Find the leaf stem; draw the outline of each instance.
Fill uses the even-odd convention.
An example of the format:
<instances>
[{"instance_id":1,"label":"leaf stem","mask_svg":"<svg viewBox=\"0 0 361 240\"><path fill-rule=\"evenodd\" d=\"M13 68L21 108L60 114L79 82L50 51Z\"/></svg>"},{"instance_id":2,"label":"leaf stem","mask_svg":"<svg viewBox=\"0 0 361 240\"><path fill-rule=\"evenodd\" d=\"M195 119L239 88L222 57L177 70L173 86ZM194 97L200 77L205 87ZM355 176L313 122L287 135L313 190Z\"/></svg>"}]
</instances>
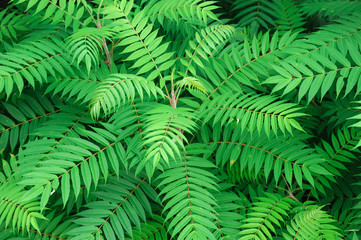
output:
<instances>
[{"instance_id":1,"label":"leaf stem","mask_svg":"<svg viewBox=\"0 0 361 240\"><path fill-rule=\"evenodd\" d=\"M105 62L109 68L110 69L112 62L112 54L110 54L105 37L103 35L102 39L102 43L101 44L104 50L107 60ZM97 15L96 25L99 30L103 26L100 21L100 17L99 15L100 9L103 3L103 0L101 0L101 1L98 8ZM103 23L104 25L104 22Z\"/></svg>"}]
</instances>

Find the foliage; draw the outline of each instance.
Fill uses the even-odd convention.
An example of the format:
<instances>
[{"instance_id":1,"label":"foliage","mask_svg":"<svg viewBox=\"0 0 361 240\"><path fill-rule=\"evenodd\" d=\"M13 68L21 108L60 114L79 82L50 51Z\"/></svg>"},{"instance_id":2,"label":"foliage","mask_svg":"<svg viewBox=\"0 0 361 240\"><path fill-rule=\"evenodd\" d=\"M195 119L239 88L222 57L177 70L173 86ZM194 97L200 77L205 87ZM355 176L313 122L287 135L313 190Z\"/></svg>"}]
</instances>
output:
<instances>
[{"instance_id":1,"label":"foliage","mask_svg":"<svg viewBox=\"0 0 361 240\"><path fill-rule=\"evenodd\" d=\"M360 171L361 121L361 34L360 1L320 0L230 0L222 1L188 0L12 0L0 12L0 239L61 239L65 240L116 239L174 239L185 240L232 239L361 239L361 175Z\"/></svg>"}]
</instances>

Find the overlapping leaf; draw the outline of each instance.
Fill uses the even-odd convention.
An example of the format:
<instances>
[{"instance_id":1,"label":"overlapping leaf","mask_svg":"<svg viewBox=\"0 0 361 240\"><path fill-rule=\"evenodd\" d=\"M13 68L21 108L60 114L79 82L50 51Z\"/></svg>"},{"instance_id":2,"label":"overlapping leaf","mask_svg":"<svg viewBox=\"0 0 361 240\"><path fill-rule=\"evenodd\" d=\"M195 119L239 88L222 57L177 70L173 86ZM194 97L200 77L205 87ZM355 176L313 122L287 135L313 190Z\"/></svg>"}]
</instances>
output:
<instances>
[{"instance_id":1,"label":"overlapping leaf","mask_svg":"<svg viewBox=\"0 0 361 240\"><path fill-rule=\"evenodd\" d=\"M208 19L218 20L217 16L211 11L217 9L218 9L218 6L214 5L215 1L202 2L199 0L182 0L178 1L166 0L159 1L153 0L148 3L146 11L150 16L151 21L156 19L162 24L165 18L169 19L179 24L180 21L189 21L193 24L201 24L198 22L203 22L204 24L208 24Z\"/></svg>"},{"instance_id":2,"label":"overlapping leaf","mask_svg":"<svg viewBox=\"0 0 361 240\"><path fill-rule=\"evenodd\" d=\"M326 93L335 91L338 97L341 93L345 96L351 93L356 95L361 92L360 83L361 61L360 46L358 42L353 40L354 38L358 39L361 33L357 31L357 27L360 23L359 19L353 17L349 17L344 20L339 20L340 23L328 27L314 36L310 36L308 40L300 40L291 45L291 49L298 48L304 46L310 50L291 55L276 65L272 65L276 74L268 78L263 84L276 84L271 91L275 92L283 90L283 96L296 88L298 89L298 102L305 96L307 97L307 102L309 102L315 97L323 99ZM325 39L336 39L329 43L323 43ZM356 88L355 93L350 91ZM286 48L285 51L289 52L290 50ZM341 37L345 35L348 37Z\"/></svg>"},{"instance_id":3,"label":"overlapping leaf","mask_svg":"<svg viewBox=\"0 0 361 240\"><path fill-rule=\"evenodd\" d=\"M63 21L65 24L65 28L72 24L73 29L78 29L81 25L85 25L92 19L88 19L85 24L81 21L87 8L90 12L92 6L83 0L69 0L71 1L63 0L56 1L46 0L13 0L17 4L26 3L26 11L33 10L35 9L34 13L36 14L40 12L43 14L43 19L52 19L52 23L58 23L58 21Z\"/></svg>"},{"instance_id":4,"label":"overlapping leaf","mask_svg":"<svg viewBox=\"0 0 361 240\"><path fill-rule=\"evenodd\" d=\"M52 191L56 191L61 183L61 194L64 207L70 197L70 192L74 191L75 199L79 196L81 186L84 185L88 193L92 187L97 185L101 176L106 180L110 174L109 171L113 172L118 176L122 164L128 166L127 160L129 153L125 151L120 141L132 133L137 127L137 125L132 126L132 122L127 122L123 130L119 125L116 129L105 126L111 129L113 134L108 129L93 127L91 131L83 128L81 123L86 122L92 122L89 116L83 114L79 116L67 113L63 113L54 116L53 122L48 121L46 126L39 128L37 135L42 136L52 136L59 139L43 139L30 142L26 145L24 150L20 152L19 163L22 169L16 174L23 177L20 185L34 186L24 196L24 200L30 200L41 194L41 205L42 209L46 206ZM65 121L68 117L69 121ZM55 133L59 134L57 137Z\"/></svg>"},{"instance_id":5,"label":"overlapping leaf","mask_svg":"<svg viewBox=\"0 0 361 240\"><path fill-rule=\"evenodd\" d=\"M54 75L52 76L61 75L67 78L67 74L72 74L73 71L69 63L69 57L66 53L61 40L57 38L52 38L52 40L31 41L27 41L18 44L8 52L0 54L0 92L5 92L8 96L13 93L16 87L19 91L21 93L25 86L29 85L33 87L37 84L42 84L48 82L48 75Z\"/></svg>"},{"instance_id":6,"label":"overlapping leaf","mask_svg":"<svg viewBox=\"0 0 361 240\"><path fill-rule=\"evenodd\" d=\"M0 20L1 18L0 25L0 42L1 42L5 39L17 39L17 32L24 31L25 31L29 28L26 25L26 18L23 18L22 15L17 15L16 12L12 12L7 14L8 10L4 10L0 12Z\"/></svg>"},{"instance_id":7,"label":"overlapping leaf","mask_svg":"<svg viewBox=\"0 0 361 240\"><path fill-rule=\"evenodd\" d=\"M327 175L333 175L321 165L324 161L321 156L315 153L314 149L308 147L303 141L308 138L306 135L298 135L291 138L287 136L281 137L276 137L272 133L269 139L262 134L251 134L248 130L242 131L242 127L238 123L233 132L231 124L221 129L218 124L214 127L213 136L205 126L201 132L203 141L207 141L209 148L209 156L215 151L215 156L216 164L221 167L228 165L237 169L240 175L244 172L254 173L255 178L260 172L267 180L273 170L273 178L277 183L282 175L289 184L293 184L294 179L301 188L304 180L314 186L315 178L318 174Z\"/></svg>"},{"instance_id":8,"label":"overlapping leaf","mask_svg":"<svg viewBox=\"0 0 361 240\"><path fill-rule=\"evenodd\" d=\"M0 195L0 213L1 215L0 220L0 224L5 223L5 227L10 226L15 230L20 231L20 229L25 229L29 231L31 227L32 227L39 231L37 220L40 219L47 219L37 211L41 210L40 209L39 202L27 201L21 201L22 196L26 193L22 186L17 186L13 181L9 181L0 185L0 192L5 193Z\"/></svg>"},{"instance_id":9,"label":"overlapping leaf","mask_svg":"<svg viewBox=\"0 0 361 240\"><path fill-rule=\"evenodd\" d=\"M170 42L164 44L162 41L163 37L157 37L158 33L158 29L153 29L153 24L148 24L149 17L142 11L138 12L131 20L130 13L133 7L133 1L128 1L123 0L121 1L116 1L114 5L105 7L101 12L105 14L107 19L118 18L118 23L122 25L123 30L114 37L120 39L118 46L124 47L121 53L129 55L124 60L134 62L131 67L137 69L137 75L141 75L145 74L150 81L159 76L162 80L161 85L163 88L164 82L162 72L170 68L174 63L176 61L169 58L174 54L166 51Z\"/></svg>"},{"instance_id":10,"label":"overlapping leaf","mask_svg":"<svg viewBox=\"0 0 361 240\"><path fill-rule=\"evenodd\" d=\"M18 99L15 104L5 103L7 102L2 102L2 104L7 113L8 114L0 114L0 124L1 128L0 133L0 152L4 151L9 145L12 153L19 144L20 146L26 143L30 139L34 139L31 135L39 125L47 119L49 115L53 114L60 111L59 109L55 109L52 103L45 97L39 97L36 99L28 95L23 94L22 99Z\"/></svg>"},{"instance_id":11,"label":"overlapping leaf","mask_svg":"<svg viewBox=\"0 0 361 240\"><path fill-rule=\"evenodd\" d=\"M78 218L73 222L80 225L67 233L72 236L72 239L96 239L96 237L103 236L107 239L124 239L125 234L133 236L132 226L140 227L142 222L146 222L146 212L151 213L152 211L149 199L156 199L158 194L142 179L132 176L130 173L122 172L122 177L120 178L111 177L106 185L99 186L99 190L93 193L97 198L99 200L90 202L84 206L88 208L78 213Z\"/></svg>"},{"instance_id":12,"label":"overlapping leaf","mask_svg":"<svg viewBox=\"0 0 361 240\"><path fill-rule=\"evenodd\" d=\"M203 27L210 22L214 20L219 20L212 10L218 9L220 7L214 4L217 2L213 1L202 2L199 0L178 0L180 1L164 0L160 1L156 0L153 0L148 2L144 9L147 15L151 18L148 19L153 22L157 21L168 34L173 34L175 38L177 34L182 34L184 37L191 36L197 31L194 27Z\"/></svg>"},{"instance_id":13,"label":"overlapping leaf","mask_svg":"<svg viewBox=\"0 0 361 240\"><path fill-rule=\"evenodd\" d=\"M269 26L274 26L275 24L274 20L272 18L272 11L270 15L270 13L269 8L268 10L267 6L272 1L266 0L258 0L242 1L238 0L233 2L233 9L236 13L235 19L239 19L239 24L242 26L248 25L250 24L259 25L267 29L271 27Z\"/></svg>"}]
</instances>

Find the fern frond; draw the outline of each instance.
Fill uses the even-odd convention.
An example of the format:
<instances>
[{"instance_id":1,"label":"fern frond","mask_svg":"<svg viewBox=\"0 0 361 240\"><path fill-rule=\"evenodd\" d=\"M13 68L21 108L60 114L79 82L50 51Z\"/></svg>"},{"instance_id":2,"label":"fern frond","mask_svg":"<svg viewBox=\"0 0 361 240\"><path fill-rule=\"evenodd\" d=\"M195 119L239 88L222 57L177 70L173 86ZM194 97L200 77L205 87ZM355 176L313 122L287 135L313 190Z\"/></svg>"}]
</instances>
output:
<instances>
[{"instance_id":1,"label":"fern frond","mask_svg":"<svg viewBox=\"0 0 361 240\"><path fill-rule=\"evenodd\" d=\"M133 233L133 237L131 238L126 238L126 240L140 240L144 239L155 240L168 240L170 237L166 227L169 223L169 221L165 222L163 217L156 215L152 216L152 221L149 221L145 223L141 223L141 227L139 228L135 227L132 231Z\"/></svg>"},{"instance_id":2,"label":"fern frond","mask_svg":"<svg viewBox=\"0 0 361 240\"><path fill-rule=\"evenodd\" d=\"M328 124L333 127L329 129L331 130L336 129L342 126L349 127L353 124L357 124L357 115L360 113L357 106L360 98L359 96L355 97L348 95L343 98L339 98L331 102L331 101L327 100L323 101L324 112L322 116Z\"/></svg>"},{"instance_id":3,"label":"fern frond","mask_svg":"<svg viewBox=\"0 0 361 240\"><path fill-rule=\"evenodd\" d=\"M25 41L25 44L18 43L12 50L0 55L0 80L0 91L5 91L8 96L12 93L15 85L21 93L24 88L24 85L31 85L33 88L38 83L42 84L47 82L47 75L50 74L52 75L59 74L65 77L69 74L73 74L73 71L69 64L69 57L66 53L62 43L58 38L53 38L54 41L49 40L45 40L34 42Z\"/></svg>"},{"instance_id":4,"label":"fern frond","mask_svg":"<svg viewBox=\"0 0 361 240\"><path fill-rule=\"evenodd\" d=\"M161 104L152 104L146 113L144 129L144 145L147 146L147 155L146 160L151 161L154 169L157 166L160 159L169 164L169 159L174 160L182 155L179 148L184 149L184 142L188 142L187 138L184 136L184 132L189 133L194 132L197 126L194 120L196 117L189 108L181 108L179 107L175 109L169 106Z\"/></svg>"},{"instance_id":5,"label":"fern frond","mask_svg":"<svg viewBox=\"0 0 361 240\"><path fill-rule=\"evenodd\" d=\"M21 15L17 15L15 11L9 13L9 11L8 10L4 10L0 12L0 20L1 18L0 25L0 42L4 41L4 39L17 39L18 37L19 32L20 32L28 30L28 26L26 25L27 19L25 18Z\"/></svg>"},{"instance_id":6,"label":"fern frond","mask_svg":"<svg viewBox=\"0 0 361 240\"><path fill-rule=\"evenodd\" d=\"M318 94L321 100L330 89L333 90L332 86L336 85L336 94L339 95L344 85L344 78L348 78L346 85L345 95L349 94L352 89L356 86L358 80L353 80L358 78L361 71L360 61L357 65L351 66L350 63L338 50L333 49L325 56L328 57L331 55L339 57L337 61L347 64L346 66L338 67L332 62L328 60L324 61L320 59L318 62L311 58L303 56L300 60L300 62L296 62L291 60L284 63L282 67L274 66L272 67L282 75L274 75L262 83L265 84L277 84L274 91L278 91L284 89L283 94L285 94L293 90L299 86L298 97L299 102L303 97L307 95L307 101L309 102ZM329 67L329 71L325 70L325 67ZM358 90L356 94L358 94L361 90Z\"/></svg>"},{"instance_id":7,"label":"fern frond","mask_svg":"<svg viewBox=\"0 0 361 240\"><path fill-rule=\"evenodd\" d=\"M355 128L345 128L341 130L339 128L336 132L331 135L331 142L322 141L322 147L316 147L316 150L323 154L325 158L331 160L324 163L327 165L331 165L329 171L336 175L341 176L340 172L336 171L337 168L346 170L346 168L341 166L340 164L332 161L332 160L341 162L345 163L349 163L354 161L357 159L356 154L360 151L355 147L360 140L361 136L361 132L355 131Z\"/></svg>"},{"instance_id":8,"label":"fern frond","mask_svg":"<svg viewBox=\"0 0 361 240\"><path fill-rule=\"evenodd\" d=\"M202 2L199 0L182 0L178 1L166 0L156 1L158 0L154 0L147 3L146 10L148 16L149 14L151 22L152 21L158 20L163 26L164 18L169 19L173 21L179 25L180 21L186 21L192 24L197 25L204 25L208 23L208 18L214 20L218 20L217 16L211 11L219 8L216 4L215 6L216 1L212 1Z\"/></svg>"},{"instance_id":9,"label":"fern frond","mask_svg":"<svg viewBox=\"0 0 361 240\"><path fill-rule=\"evenodd\" d=\"M69 41L67 44L70 52L73 56L73 62L76 61L78 68L80 63L84 61L89 74L91 67L97 68L99 64L99 58L100 50L104 43L103 39L110 40L112 36L116 30L109 27L97 28L82 28L77 31L69 37Z\"/></svg>"},{"instance_id":10,"label":"fern frond","mask_svg":"<svg viewBox=\"0 0 361 240\"><path fill-rule=\"evenodd\" d=\"M213 56L212 50L213 51L217 50L217 46L218 46L226 42L234 35L235 31L234 27L227 25L214 25L203 29L199 32L201 33L196 32L195 40L190 40L189 45L192 50L190 51L186 50L185 52L187 57L190 58L189 62L182 58L181 57L180 61L186 68L185 74L186 76L189 70L192 74L196 75L196 70L191 64L193 62L202 68L204 67L200 57L204 59L208 59L208 56Z\"/></svg>"},{"instance_id":11,"label":"fern frond","mask_svg":"<svg viewBox=\"0 0 361 240\"><path fill-rule=\"evenodd\" d=\"M46 215L46 219L41 219L38 221L39 229L41 231L31 228L27 235L23 234L22 239L32 240L30 239L45 240L52 239L67 240L69 236L65 232L69 231L74 228L74 224L62 214L57 215L54 210L50 212L50 213ZM0 239L8 239L15 238L20 235L18 231L14 228L7 228L0 231ZM51 222L54 224L47 224ZM1 229L1 224L0 227Z\"/></svg>"},{"instance_id":12,"label":"fern frond","mask_svg":"<svg viewBox=\"0 0 361 240\"><path fill-rule=\"evenodd\" d=\"M186 77L181 80L177 81L175 84L175 86L179 86L180 89L187 87L191 89L195 89L200 91L204 93L206 93L206 90L202 83L196 78L194 77Z\"/></svg>"},{"instance_id":13,"label":"fern frond","mask_svg":"<svg viewBox=\"0 0 361 240\"><path fill-rule=\"evenodd\" d=\"M281 32L290 31L299 32L305 29L303 27L305 23L305 20L302 15L302 11L296 3L292 0L275 0L271 2L266 1L265 4L273 13L273 17L275 25L275 29L279 30Z\"/></svg>"},{"instance_id":14,"label":"fern frond","mask_svg":"<svg viewBox=\"0 0 361 240\"><path fill-rule=\"evenodd\" d=\"M80 101L81 103L85 103L90 101L94 96L96 90L99 84L94 78L86 76L86 72L84 77L74 78L69 77L65 78L60 77L52 82L45 91L46 94L50 93L54 96L55 94L59 94L62 98L67 96L67 100L73 97L76 97L76 101Z\"/></svg>"},{"instance_id":15,"label":"fern frond","mask_svg":"<svg viewBox=\"0 0 361 240\"><path fill-rule=\"evenodd\" d=\"M235 94L231 96L221 95L216 97L208 102L204 102L200 108L201 114L204 118L203 123L206 123L213 119L213 126L220 121L220 126L235 121L239 122L242 128L242 131L247 128L251 132L258 131L259 135L263 129L269 138L271 129L276 135L279 128L284 134L288 132L292 134L292 128L293 128L303 131L302 127L293 117L298 117L305 116L305 113L299 112L300 108L296 108L296 104L288 103L281 101L277 101L277 98L270 96L265 96L245 94Z\"/></svg>"},{"instance_id":16,"label":"fern frond","mask_svg":"<svg viewBox=\"0 0 361 240\"><path fill-rule=\"evenodd\" d=\"M238 19L238 24L241 26L245 26L251 24L257 24L256 30L260 24L264 28L268 29L273 26L275 26L275 22L272 18L272 11L266 7L266 3L270 4L270 0L252 0L246 1L238 0L233 2L233 10L236 14L235 18Z\"/></svg>"},{"instance_id":17,"label":"fern frond","mask_svg":"<svg viewBox=\"0 0 361 240\"><path fill-rule=\"evenodd\" d=\"M164 86L164 81L162 72L172 67L175 61L170 59L173 53L166 51L168 47L169 43L162 43L163 37L157 37L158 30L153 30L153 24L148 24L149 17L142 11L138 12L131 20L130 15L130 11L133 7L133 2L131 1L127 3L124 1L116 1L114 5L106 7L101 12L107 16L104 18L119 18L118 21L121 25L123 30L114 37L120 39L118 46L125 47L121 54L125 54L132 53L126 57L125 60L135 62L131 67L138 69L136 76L137 75L141 75L147 73L147 79L152 80L158 77L162 78L160 86Z\"/></svg>"},{"instance_id":18,"label":"fern frond","mask_svg":"<svg viewBox=\"0 0 361 240\"><path fill-rule=\"evenodd\" d=\"M207 160L197 156L204 151L205 145L191 144L186 146L183 161L172 162L169 167L158 178L162 180L158 185L162 189L159 195L164 195L161 200L168 203L164 207L163 212L169 210L165 221L172 219L169 224L168 228L172 229L172 238L177 235L177 239L216 239L211 232L217 229L214 221L218 219L215 213L216 200L209 190L217 191L217 185L212 174L208 171L215 166Z\"/></svg>"},{"instance_id":19,"label":"fern frond","mask_svg":"<svg viewBox=\"0 0 361 240\"><path fill-rule=\"evenodd\" d=\"M242 131L241 125L237 125L233 131L231 124L221 129L218 124L213 128L218 130L213 132L213 139L210 140L211 135L206 127L202 129L202 139L208 143L209 147L209 156L215 151L215 158L217 166L223 167L226 165L237 167L239 174L243 175L243 172L255 173L256 177L262 168L266 181L273 170L273 178L277 183L282 175L289 184L293 184L294 178L301 189L303 181L307 181L314 187L314 179L316 174L333 175L321 166L324 161L314 150L302 142L307 136L300 134L290 139L286 136L282 137L275 137L273 133L268 138L264 137L264 133L259 135L250 133L249 131ZM223 138L220 137L221 132L223 132Z\"/></svg>"},{"instance_id":20,"label":"fern frond","mask_svg":"<svg viewBox=\"0 0 361 240\"><path fill-rule=\"evenodd\" d=\"M157 89L153 82L149 82L145 79L141 77L135 75L123 74L112 74L105 79L97 88L94 94L93 98L90 102L91 115L96 119L99 117L101 110L106 114L108 114L119 106L123 103L130 101L134 101L135 97L139 95L140 99L144 99L144 90L149 97L151 93L155 97L157 97Z\"/></svg>"},{"instance_id":21,"label":"fern frond","mask_svg":"<svg viewBox=\"0 0 361 240\"><path fill-rule=\"evenodd\" d=\"M150 188L145 181L146 178L141 179L133 176L130 173L122 172L122 176L119 180L114 177L110 178L108 184L99 186L97 191L92 194L97 197L97 201L93 201L85 205L88 209L78 213L78 218L73 222L81 226L75 228L68 232L69 235L74 236L72 239L96 239L96 237L105 237L108 239L124 239L125 233L133 237L132 225L139 227L141 226L141 221L146 221L146 212L151 213L151 207L149 199L156 199L157 195L155 191Z\"/></svg>"},{"instance_id":22,"label":"fern frond","mask_svg":"<svg viewBox=\"0 0 361 240\"><path fill-rule=\"evenodd\" d=\"M1 212L0 224L5 223L5 228L11 224L13 229L19 232L21 228L22 232L28 231L29 232L31 227L32 227L39 231L37 219L47 219L37 211L41 210L38 201L21 201L22 196L26 193L23 189L23 187L17 185L10 181L0 184L0 192L5 193L0 195L0 214Z\"/></svg>"},{"instance_id":23,"label":"fern frond","mask_svg":"<svg viewBox=\"0 0 361 240\"><path fill-rule=\"evenodd\" d=\"M148 1L144 9L147 15L151 18L148 19L155 24L159 23L164 30L167 34L167 36L171 36L172 39L176 39L179 34L183 35L185 37L194 35L198 28L204 27L213 20L219 21L219 20L212 10L218 9L219 8L214 1L201 2L200 0L182 0L176 1L168 0L156 1L158 0Z\"/></svg>"},{"instance_id":24,"label":"fern frond","mask_svg":"<svg viewBox=\"0 0 361 240\"><path fill-rule=\"evenodd\" d=\"M343 1L331 0L333 1L315 0L307 0L309 1L304 1L301 5L301 11L308 16L317 14L319 16L317 17L329 18L333 19L338 18L341 16L351 15L353 14L361 11L361 3L358 2L348 1L347 2Z\"/></svg>"},{"instance_id":25,"label":"fern frond","mask_svg":"<svg viewBox=\"0 0 361 240\"><path fill-rule=\"evenodd\" d=\"M266 193L266 197L259 197L259 202L253 202L253 207L248 211L247 216L243 221L247 222L241 226L240 236L241 234L240 240L251 239L273 239L272 232L276 235L276 228L279 228L285 221L287 216L287 212L291 209L291 205L294 201L289 198L285 197L283 198L278 195L270 194Z\"/></svg>"},{"instance_id":26,"label":"fern frond","mask_svg":"<svg viewBox=\"0 0 361 240\"><path fill-rule=\"evenodd\" d=\"M287 232L283 232L283 236L286 240L293 239L301 240L314 239L337 239L337 236L342 236L339 232L340 230L332 224L335 222L328 213L322 210L323 206L314 206L306 206L303 211L301 211L295 215L291 222L287 226Z\"/></svg>"},{"instance_id":27,"label":"fern frond","mask_svg":"<svg viewBox=\"0 0 361 240\"><path fill-rule=\"evenodd\" d=\"M26 145L24 150L19 153L19 163L22 169L16 173L24 178L18 184L29 186L34 186L23 196L25 200L32 199L41 194L41 204L42 210L46 205L53 190L57 191L61 182L61 193L64 207L68 200L71 189L70 180L72 183L72 188L76 199L79 195L82 183L84 184L88 192L91 190L91 186L97 186L101 173L106 181L108 177L110 168L118 177L120 169L120 162L117 156L125 161L127 158L120 142L134 131L137 126L132 127L133 123L128 121L126 129L112 129L113 133L101 128L92 127L92 131L83 128L81 122L92 122L89 115L80 114L80 116L74 113L79 111L79 109L72 109L74 112L70 113L55 114L53 122L48 121L46 126L38 129L37 135L52 137L56 136L59 140L51 139L43 139L30 142ZM101 148L92 142L100 143ZM35 146L39 146L34 149L36 151L30 150ZM45 170L48 174L43 174Z\"/></svg>"},{"instance_id":28,"label":"fern frond","mask_svg":"<svg viewBox=\"0 0 361 240\"><path fill-rule=\"evenodd\" d=\"M320 0L210 0L9 0L0 3L0 239L27 240L177 239L181 240L250 239L361 239L361 179L359 163L361 139L359 106L361 102L361 21L358 1Z\"/></svg>"},{"instance_id":29,"label":"fern frond","mask_svg":"<svg viewBox=\"0 0 361 240\"><path fill-rule=\"evenodd\" d=\"M297 36L297 33L286 32L280 39L278 32L276 32L270 37L269 32L266 32L259 41L256 37L250 42L246 40L240 49L231 48L229 53L224 53L221 59L210 59L210 64L204 62L205 67L204 68L205 72L201 75L205 77L203 78L209 79L208 84L211 94L207 97L209 98L214 95L217 95L219 91L226 93L237 91L242 92L247 89L246 87L264 92L264 88L260 86L261 79L269 77L268 69L270 64L268 63L275 61L278 55L290 45Z\"/></svg>"},{"instance_id":30,"label":"fern frond","mask_svg":"<svg viewBox=\"0 0 361 240\"><path fill-rule=\"evenodd\" d=\"M72 132L80 120L84 116L83 116L64 112L52 115L52 121L47 121L47 125L39 127L36 132L37 136L58 138L60 139L44 139L31 141L24 146L24 150L19 152L19 165L21 166L21 170L17 174L23 178L19 184L34 186L23 198L30 200L41 194L42 194L41 205L41 209L43 209L47 203L53 189L56 190L58 186L58 179L56 174L65 174L67 168L75 166L74 162L82 160L85 153L91 154L89 151L76 146L72 147L66 144L78 145L76 139L71 141ZM88 148L97 147L96 145L82 141L82 143L88 146ZM29 151L32 146L39 146L35 152ZM68 195L64 194L63 199L65 205ZM66 160L62 160L64 156L68 156ZM40 174L44 171L47 171L47 174ZM62 121L58 121L60 117Z\"/></svg>"},{"instance_id":31,"label":"fern frond","mask_svg":"<svg viewBox=\"0 0 361 240\"><path fill-rule=\"evenodd\" d=\"M277 73L267 79L263 84L276 84L273 88L273 92L279 91L283 89L283 95L288 93L298 87L298 102L306 95L308 103L316 96L322 100L328 91L336 91L337 97L345 86L345 96L351 93L351 90L357 87L359 81L361 62L359 45L351 41L350 38L358 38L361 34L358 28L360 22L358 18L354 17L349 17L344 20L338 20L339 24L336 24L326 27L316 35L310 37L307 41L301 40L294 43L293 47L303 46L307 44L310 50L301 52L297 55L295 52L279 64L272 66ZM361 91L361 89L357 88L356 95ZM346 83L344 79L348 79Z\"/></svg>"},{"instance_id":32,"label":"fern frond","mask_svg":"<svg viewBox=\"0 0 361 240\"><path fill-rule=\"evenodd\" d=\"M229 184L219 183L221 191L213 194L217 202L218 207L215 208L218 215L219 220L216 220L217 228L214 232L216 239L236 239L236 237L239 232L239 226L242 226L241 221L246 217L241 211L245 209L245 206L242 204L239 196L233 192L227 191L228 189L230 190L233 186Z\"/></svg>"},{"instance_id":33,"label":"fern frond","mask_svg":"<svg viewBox=\"0 0 361 240\"><path fill-rule=\"evenodd\" d=\"M325 160L322 165L325 169L335 176L324 176L320 174L316 177L315 182L315 188L310 190L312 191L309 193L318 198L319 193L326 195L326 191L323 186L327 187L328 189L332 189L331 183L336 183L335 177L341 177L345 171L348 171L347 165L357 160L356 154L357 155L359 151L355 147L361 139L361 132L356 132L354 128L346 129L338 130L336 132L331 134L331 141L327 142L322 140L322 145L318 146L314 146L316 150Z\"/></svg>"},{"instance_id":34,"label":"fern frond","mask_svg":"<svg viewBox=\"0 0 361 240\"><path fill-rule=\"evenodd\" d=\"M104 82L109 75L117 73L118 71L112 67L110 70L107 64L100 62L100 68L98 68L93 72L92 70L89 74L86 69L74 69L75 75L65 78L60 76L49 78L50 85L48 85L45 91L45 94L52 93L52 95L59 94L61 98L67 99L68 102L72 98L77 102L82 103L86 103L88 104L90 100L94 98L96 91L100 84L100 82Z\"/></svg>"},{"instance_id":35,"label":"fern frond","mask_svg":"<svg viewBox=\"0 0 361 240\"><path fill-rule=\"evenodd\" d=\"M0 152L3 152L9 145L12 153L18 145L22 146L29 138L32 139L31 135L38 126L43 122L51 115L56 113L60 111L59 109L55 109L53 105L48 98L44 97L38 97L38 99L35 99L29 95L23 94L21 98L16 100L14 104L3 102L2 101L2 105L6 111L7 115L0 114Z\"/></svg>"},{"instance_id":36,"label":"fern frond","mask_svg":"<svg viewBox=\"0 0 361 240\"><path fill-rule=\"evenodd\" d=\"M32 12L34 14L38 14L40 11L43 15L43 19L47 19L51 18L53 23L57 23L57 21L62 20L65 24L65 29L72 24L72 28L75 30L81 26L85 26L92 20L89 16L83 23L82 21L84 17L84 13L92 9L90 4L83 0L69 0L71 1L63 0L56 1L48 0L42 0L38 1L30 0L12 0L16 4L26 4L26 11Z\"/></svg>"},{"instance_id":37,"label":"fern frond","mask_svg":"<svg viewBox=\"0 0 361 240\"><path fill-rule=\"evenodd\" d=\"M342 231L342 234L345 236L349 235L350 231L354 230L359 228L357 221L359 217L359 212L358 208L359 200L358 196L361 189L360 185L358 184L359 180L358 176L352 176L351 174L346 176L342 179L338 179L339 181L335 184L331 183L332 185L332 191L327 191L327 195L334 195L333 202L330 210L330 214L337 222ZM328 198L325 202L329 203L332 198Z\"/></svg>"}]
</instances>

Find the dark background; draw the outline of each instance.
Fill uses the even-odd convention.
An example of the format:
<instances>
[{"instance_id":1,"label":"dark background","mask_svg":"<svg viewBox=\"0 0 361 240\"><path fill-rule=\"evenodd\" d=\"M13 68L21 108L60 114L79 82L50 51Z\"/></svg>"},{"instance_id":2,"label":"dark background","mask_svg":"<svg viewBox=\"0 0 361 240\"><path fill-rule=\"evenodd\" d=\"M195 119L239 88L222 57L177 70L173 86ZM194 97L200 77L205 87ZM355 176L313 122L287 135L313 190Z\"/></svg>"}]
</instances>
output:
<instances>
[{"instance_id":1,"label":"dark background","mask_svg":"<svg viewBox=\"0 0 361 240\"><path fill-rule=\"evenodd\" d=\"M11 0L0 0L0 9L4 8L9 4L7 3Z\"/></svg>"}]
</instances>

